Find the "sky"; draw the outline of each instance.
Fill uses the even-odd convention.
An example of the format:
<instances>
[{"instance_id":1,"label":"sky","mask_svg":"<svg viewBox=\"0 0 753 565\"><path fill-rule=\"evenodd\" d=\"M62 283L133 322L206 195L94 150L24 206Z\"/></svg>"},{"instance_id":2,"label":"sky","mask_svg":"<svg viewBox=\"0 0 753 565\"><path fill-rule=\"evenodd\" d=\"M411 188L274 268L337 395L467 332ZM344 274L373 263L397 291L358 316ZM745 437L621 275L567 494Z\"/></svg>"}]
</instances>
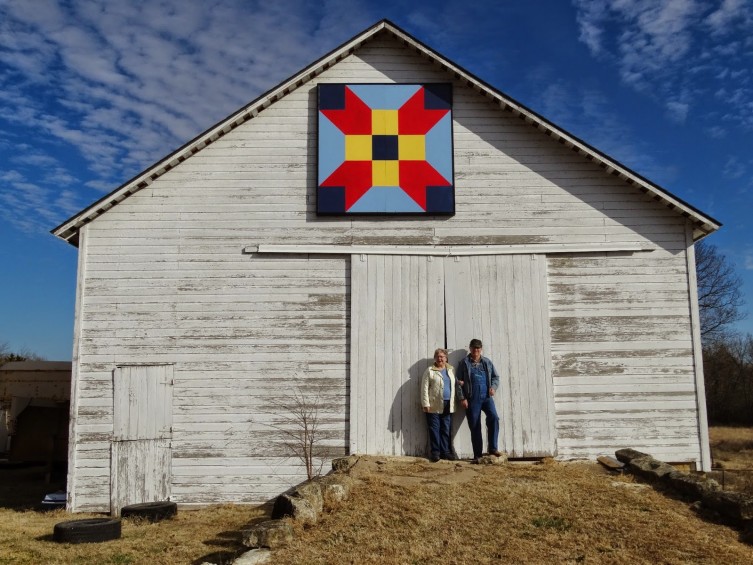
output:
<instances>
[{"instance_id":1,"label":"sky","mask_svg":"<svg viewBox=\"0 0 753 565\"><path fill-rule=\"evenodd\" d=\"M344 0L259 2L252 0L0 0L0 333L0 346L34 352L49 360L69 360L72 352L77 249L49 234L50 230L294 73L385 17L467 70L725 225L707 239L736 266L750 314L736 329L753 334L753 240L749 233L753 211L753 0L514 0L409 2Z\"/></svg>"}]
</instances>

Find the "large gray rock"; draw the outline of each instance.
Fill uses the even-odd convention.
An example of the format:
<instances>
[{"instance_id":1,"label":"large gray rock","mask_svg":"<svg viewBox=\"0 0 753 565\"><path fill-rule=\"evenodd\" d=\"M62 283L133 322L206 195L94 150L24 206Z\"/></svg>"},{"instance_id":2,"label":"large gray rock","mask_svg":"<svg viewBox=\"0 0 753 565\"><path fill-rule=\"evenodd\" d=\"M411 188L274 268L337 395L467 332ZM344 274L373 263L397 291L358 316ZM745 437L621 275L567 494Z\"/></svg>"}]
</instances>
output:
<instances>
[{"instance_id":1,"label":"large gray rock","mask_svg":"<svg viewBox=\"0 0 753 565\"><path fill-rule=\"evenodd\" d=\"M319 483L321 487L323 497L325 501L338 503L348 499L353 481L350 477L345 476L341 474L331 474L319 479Z\"/></svg>"},{"instance_id":2,"label":"large gray rock","mask_svg":"<svg viewBox=\"0 0 753 565\"><path fill-rule=\"evenodd\" d=\"M623 449L617 450L615 454L617 459L622 462L627 464L628 463L635 459L639 459L648 457L652 457L650 455L630 448L625 448Z\"/></svg>"},{"instance_id":3,"label":"large gray rock","mask_svg":"<svg viewBox=\"0 0 753 565\"><path fill-rule=\"evenodd\" d=\"M716 511L724 518L738 525L743 525L748 521L753 520L753 497L742 493L726 491L713 491L704 493L702 498L702 502L705 507Z\"/></svg>"},{"instance_id":4,"label":"large gray rock","mask_svg":"<svg viewBox=\"0 0 753 565\"><path fill-rule=\"evenodd\" d=\"M285 521L277 520L267 520L256 525L242 532L243 536L243 545L250 548L268 548L272 549L286 545L293 539L293 531L291 525Z\"/></svg>"},{"instance_id":5,"label":"large gray rock","mask_svg":"<svg viewBox=\"0 0 753 565\"><path fill-rule=\"evenodd\" d=\"M310 501L294 494L286 494L279 495L276 500L272 512L272 518L277 519L289 516L298 521L304 523L313 524L317 522L318 514L316 510L312 505Z\"/></svg>"},{"instance_id":6,"label":"large gray rock","mask_svg":"<svg viewBox=\"0 0 753 565\"><path fill-rule=\"evenodd\" d=\"M281 495L276 500L272 512L272 518L277 519L288 516L305 523L316 523L318 516L323 510L323 501L322 488L319 481L313 480L302 484L296 487L291 491Z\"/></svg>"},{"instance_id":7,"label":"large gray rock","mask_svg":"<svg viewBox=\"0 0 753 565\"><path fill-rule=\"evenodd\" d=\"M664 479L673 490L697 500L701 500L706 493L721 491L720 485L715 480L685 473L675 470L665 475Z\"/></svg>"},{"instance_id":8,"label":"large gray rock","mask_svg":"<svg viewBox=\"0 0 753 565\"><path fill-rule=\"evenodd\" d=\"M298 486L293 490L293 495L307 500L316 513L319 514L323 511L323 497L321 485L319 481L311 481Z\"/></svg>"},{"instance_id":9,"label":"large gray rock","mask_svg":"<svg viewBox=\"0 0 753 565\"><path fill-rule=\"evenodd\" d=\"M633 458L627 465L628 469L635 475L651 480L659 480L677 469L668 464L655 459L652 457L648 456L641 458Z\"/></svg>"}]
</instances>

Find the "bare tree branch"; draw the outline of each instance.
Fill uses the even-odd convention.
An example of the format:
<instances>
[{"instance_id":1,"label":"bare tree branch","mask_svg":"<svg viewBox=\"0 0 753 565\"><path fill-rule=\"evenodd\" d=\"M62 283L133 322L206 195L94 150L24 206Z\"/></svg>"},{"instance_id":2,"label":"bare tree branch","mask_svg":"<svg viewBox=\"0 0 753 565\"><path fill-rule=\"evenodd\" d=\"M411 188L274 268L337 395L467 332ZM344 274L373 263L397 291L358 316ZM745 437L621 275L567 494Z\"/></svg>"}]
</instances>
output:
<instances>
[{"instance_id":1,"label":"bare tree branch","mask_svg":"<svg viewBox=\"0 0 753 565\"><path fill-rule=\"evenodd\" d=\"M332 437L332 433L324 428L325 421L323 415L325 408L322 399L321 388L316 386L306 386L305 391L297 385L290 388L290 392L281 398L270 399L268 407L263 412L277 416L278 420L264 424L279 432L280 436L275 442L284 454L291 454L299 459L304 465L309 479L320 475L324 464L324 460L329 451L323 442Z\"/></svg>"},{"instance_id":2,"label":"bare tree branch","mask_svg":"<svg viewBox=\"0 0 753 565\"><path fill-rule=\"evenodd\" d=\"M744 304L741 288L742 284L741 278L736 274L734 265L714 246L702 241L695 244L696 267L699 309L701 321L701 336L705 342L713 341L722 337L732 323L746 318L741 309Z\"/></svg>"}]
</instances>

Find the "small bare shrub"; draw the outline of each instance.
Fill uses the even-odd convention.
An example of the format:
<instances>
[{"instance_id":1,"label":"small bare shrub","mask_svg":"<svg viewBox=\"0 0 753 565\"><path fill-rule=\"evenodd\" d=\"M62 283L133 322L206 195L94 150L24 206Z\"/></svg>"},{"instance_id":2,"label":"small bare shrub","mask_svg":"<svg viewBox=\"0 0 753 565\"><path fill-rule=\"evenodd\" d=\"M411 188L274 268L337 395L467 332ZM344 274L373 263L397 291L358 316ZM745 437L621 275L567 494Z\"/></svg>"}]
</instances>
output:
<instances>
[{"instance_id":1,"label":"small bare shrub","mask_svg":"<svg viewBox=\"0 0 753 565\"><path fill-rule=\"evenodd\" d=\"M300 460L305 466L308 480L320 475L328 452L322 441L331 437L331 433L323 429L324 420L323 416L324 406L322 400L321 387L309 386L304 389L301 385L292 386L288 395L270 401L270 409L265 411L279 417L278 421L266 424L280 433L279 439L273 440L284 454L292 454Z\"/></svg>"}]
</instances>

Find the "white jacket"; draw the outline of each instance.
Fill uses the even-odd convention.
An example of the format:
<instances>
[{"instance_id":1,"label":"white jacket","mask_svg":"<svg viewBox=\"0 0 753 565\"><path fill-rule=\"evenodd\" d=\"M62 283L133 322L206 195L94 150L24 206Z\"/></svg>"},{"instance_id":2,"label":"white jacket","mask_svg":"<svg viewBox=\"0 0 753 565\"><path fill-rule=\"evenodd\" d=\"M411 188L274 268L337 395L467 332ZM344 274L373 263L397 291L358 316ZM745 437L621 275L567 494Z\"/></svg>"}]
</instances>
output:
<instances>
[{"instance_id":1,"label":"white jacket","mask_svg":"<svg viewBox=\"0 0 753 565\"><path fill-rule=\"evenodd\" d=\"M444 386L444 380L440 370L432 365L424 373L421 379L421 407L430 407L430 412L441 414L444 410L444 402L443 398ZM451 389L450 394L450 412L455 412L455 377L453 367L448 364L446 367L450 380Z\"/></svg>"}]
</instances>

